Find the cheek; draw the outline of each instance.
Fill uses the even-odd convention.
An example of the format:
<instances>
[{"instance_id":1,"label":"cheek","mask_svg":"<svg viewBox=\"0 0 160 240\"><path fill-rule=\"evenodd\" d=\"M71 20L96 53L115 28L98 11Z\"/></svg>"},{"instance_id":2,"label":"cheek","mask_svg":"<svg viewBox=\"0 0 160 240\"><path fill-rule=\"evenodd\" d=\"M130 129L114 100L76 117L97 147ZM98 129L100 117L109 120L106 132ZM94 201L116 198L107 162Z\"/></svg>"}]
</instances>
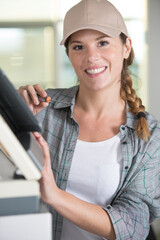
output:
<instances>
[{"instance_id":1,"label":"cheek","mask_svg":"<svg viewBox=\"0 0 160 240\"><path fill-rule=\"evenodd\" d=\"M74 56L70 57L70 60L73 67L76 72L81 71L79 70L83 69L83 62L84 62L82 58L78 56Z\"/></svg>"},{"instance_id":2,"label":"cheek","mask_svg":"<svg viewBox=\"0 0 160 240\"><path fill-rule=\"evenodd\" d=\"M77 58L76 60L73 56L71 58L70 56L70 61L74 69L76 69L76 68L78 64Z\"/></svg>"},{"instance_id":3,"label":"cheek","mask_svg":"<svg viewBox=\"0 0 160 240\"><path fill-rule=\"evenodd\" d=\"M116 61L117 59L117 53L113 52L111 53L110 54L110 60L112 61Z\"/></svg>"},{"instance_id":4,"label":"cheek","mask_svg":"<svg viewBox=\"0 0 160 240\"><path fill-rule=\"evenodd\" d=\"M111 48L109 49L108 49L104 52L102 52L102 56L109 62L112 64L113 63L116 61L117 61L118 54L119 54L116 50L116 49Z\"/></svg>"},{"instance_id":5,"label":"cheek","mask_svg":"<svg viewBox=\"0 0 160 240\"><path fill-rule=\"evenodd\" d=\"M73 67L76 74L79 80L81 77L82 73L81 68L82 68L80 63L76 57L76 59L72 58L72 60L70 57L70 59L72 66Z\"/></svg>"},{"instance_id":6,"label":"cheek","mask_svg":"<svg viewBox=\"0 0 160 240\"><path fill-rule=\"evenodd\" d=\"M111 60L113 64L115 64L117 66L121 67L123 63L123 58L124 60L122 52L118 51L116 52L112 52L111 56Z\"/></svg>"}]
</instances>

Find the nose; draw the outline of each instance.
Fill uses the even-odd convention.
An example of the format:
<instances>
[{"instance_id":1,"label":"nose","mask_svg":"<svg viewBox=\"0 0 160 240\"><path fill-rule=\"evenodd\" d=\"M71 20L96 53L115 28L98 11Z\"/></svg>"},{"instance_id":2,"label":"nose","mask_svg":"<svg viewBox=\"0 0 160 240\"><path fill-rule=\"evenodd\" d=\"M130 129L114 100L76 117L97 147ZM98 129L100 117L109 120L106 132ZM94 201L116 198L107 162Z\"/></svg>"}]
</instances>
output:
<instances>
[{"instance_id":1,"label":"nose","mask_svg":"<svg viewBox=\"0 0 160 240\"><path fill-rule=\"evenodd\" d=\"M100 57L99 53L97 53L99 52L93 49L88 49L87 53L88 51L87 58L87 62L91 63L95 63L99 61Z\"/></svg>"},{"instance_id":2,"label":"nose","mask_svg":"<svg viewBox=\"0 0 160 240\"><path fill-rule=\"evenodd\" d=\"M88 57L88 62L93 63L98 62L98 57L97 57L92 56Z\"/></svg>"}]
</instances>

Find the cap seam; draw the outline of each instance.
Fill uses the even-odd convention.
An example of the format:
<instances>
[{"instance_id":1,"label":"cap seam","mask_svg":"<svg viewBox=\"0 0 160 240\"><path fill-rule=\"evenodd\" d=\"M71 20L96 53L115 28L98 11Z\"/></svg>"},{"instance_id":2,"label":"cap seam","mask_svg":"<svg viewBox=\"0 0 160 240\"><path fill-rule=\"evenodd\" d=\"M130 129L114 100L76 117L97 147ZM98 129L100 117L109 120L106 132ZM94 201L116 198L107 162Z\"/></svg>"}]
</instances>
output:
<instances>
[{"instance_id":1,"label":"cap seam","mask_svg":"<svg viewBox=\"0 0 160 240\"><path fill-rule=\"evenodd\" d=\"M116 14L117 20L117 26L120 27L120 24L118 20L118 15L120 15L118 11Z\"/></svg>"},{"instance_id":2,"label":"cap seam","mask_svg":"<svg viewBox=\"0 0 160 240\"><path fill-rule=\"evenodd\" d=\"M86 18L87 24L88 22L88 13L87 8L88 4L88 0L85 2L85 8Z\"/></svg>"}]
</instances>

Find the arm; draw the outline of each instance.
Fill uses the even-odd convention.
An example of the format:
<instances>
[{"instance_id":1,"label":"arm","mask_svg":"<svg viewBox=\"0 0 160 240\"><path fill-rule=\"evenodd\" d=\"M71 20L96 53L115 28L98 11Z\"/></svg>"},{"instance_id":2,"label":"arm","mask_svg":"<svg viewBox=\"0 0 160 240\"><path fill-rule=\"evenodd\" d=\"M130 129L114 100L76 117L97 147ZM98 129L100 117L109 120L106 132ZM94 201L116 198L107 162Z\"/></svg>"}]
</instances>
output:
<instances>
[{"instance_id":1,"label":"arm","mask_svg":"<svg viewBox=\"0 0 160 240\"><path fill-rule=\"evenodd\" d=\"M25 101L30 109L35 115L44 108L48 106L48 103L44 102L41 102L38 100L37 93L41 96L44 97L48 96L47 95L46 91L40 86L42 85L37 84L35 85L31 85L21 86L18 90L19 93Z\"/></svg>"},{"instance_id":2,"label":"arm","mask_svg":"<svg viewBox=\"0 0 160 240\"><path fill-rule=\"evenodd\" d=\"M46 143L39 133L35 133L35 136L40 144L44 153L44 161L45 159L44 167L42 171L42 177L40 181L41 196L43 200L49 204L58 212L63 216L81 228L85 230L106 238L109 239L115 239L115 235L113 226L109 216L104 209L100 206L89 203L81 200L71 194L59 189L56 185L53 174L51 169L50 158L48 147L47 143Z\"/></svg>"},{"instance_id":3,"label":"arm","mask_svg":"<svg viewBox=\"0 0 160 240\"><path fill-rule=\"evenodd\" d=\"M145 240L148 234L150 227L150 223L152 223L154 219L160 217L160 160L160 152L159 139L156 140L149 144L148 143L149 147L145 149L144 153L140 152L137 155L133 160L133 167L125 181L123 189L119 193L110 207L105 209L109 214L113 223L116 234L117 239L121 239L125 240L130 239L138 239ZM128 176L131 175L131 177Z\"/></svg>"}]
</instances>

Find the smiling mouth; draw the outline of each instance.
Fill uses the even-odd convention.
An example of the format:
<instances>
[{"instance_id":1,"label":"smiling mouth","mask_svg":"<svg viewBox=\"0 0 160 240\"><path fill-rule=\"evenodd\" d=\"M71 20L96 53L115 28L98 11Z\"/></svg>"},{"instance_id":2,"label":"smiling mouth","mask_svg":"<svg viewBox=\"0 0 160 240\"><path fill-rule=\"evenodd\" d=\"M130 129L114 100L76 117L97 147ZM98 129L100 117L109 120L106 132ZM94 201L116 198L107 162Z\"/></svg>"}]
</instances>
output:
<instances>
[{"instance_id":1,"label":"smiling mouth","mask_svg":"<svg viewBox=\"0 0 160 240\"><path fill-rule=\"evenodd\" d=\"M89 69L85 70L85 72L92 75L97 74L102 72L107 68L105 67L100 67L102 68L97 68Z\"/></svg>"}]
</instances>

